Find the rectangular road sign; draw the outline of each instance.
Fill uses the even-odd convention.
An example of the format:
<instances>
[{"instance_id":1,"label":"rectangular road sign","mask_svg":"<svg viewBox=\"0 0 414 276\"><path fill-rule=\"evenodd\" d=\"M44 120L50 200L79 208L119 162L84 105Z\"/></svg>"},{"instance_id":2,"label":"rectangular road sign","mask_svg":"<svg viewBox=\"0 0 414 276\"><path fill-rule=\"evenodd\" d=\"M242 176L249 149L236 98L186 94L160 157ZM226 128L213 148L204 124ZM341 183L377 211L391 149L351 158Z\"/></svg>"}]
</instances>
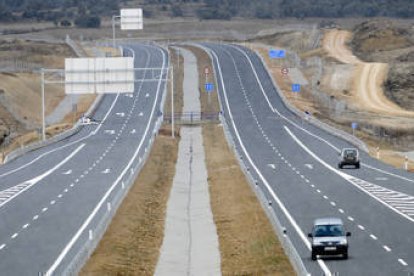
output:
<instances>
[{"instance_id":1,"label":"rectangular road sign","mask_svg":"<svg viewBox=\"0 0 414 276\"><path fill-rule=\"evenodd\" d=\"M273 59L281 58L285 58L286 56L286 51L281 49L272 49L270 50L269 51L269 57Z\"/></svg>"},{"instance_id":2,"label":"rectangular road sign","mask_svg":"<svg viewBox=\"0 0 414 276\"><path fill-rule=\"evenodd\" d=\"M143 13L142 9L121 9L120 14L121 30L142 30L143 28Z\"/></svg>"},{"instance_id":3,"label":"rectangular road sign","mask_svg":"<svg viewBox=\"0 0 414 276\"><path fill-rule=\"evenodd\" d=\"M358 127L358 123L354 122L353 121L351 125L352 129L356 129Z\"/></svg>"},{"instance_id":4,"label":"rectangular road sign","mask_svg":"<svg viewBox=\"0 0 414 276\"><path fill-rule=\"evenodd\" d=\"M301 88L300 84L292 84L292 92L293 92L297 93L300 92Z\"/></svg>"},{"instance_id":5,"label":"rectangular road sign","mask_svg":"<svg viewBox=\"0 0 414 276\"><path fill-rule=\"evenodd\" d=\"M214 89L214 84L212 83L207 83L206 82L205 87L206 92L212 92Z\"/></svg>"},{"instance_id":6,"label":"rectangular road sign","mask_svg":"<svg viewBox=\"0 0 414 276\"><path fill-rule=\"evenodd\" d=\"M65 59L65 94L91 94L96 93L100 94L107 93L130 93L134 91L134 76L133 57L113 57L109 58L69 58Z\"/></svg>"}]
</instances>

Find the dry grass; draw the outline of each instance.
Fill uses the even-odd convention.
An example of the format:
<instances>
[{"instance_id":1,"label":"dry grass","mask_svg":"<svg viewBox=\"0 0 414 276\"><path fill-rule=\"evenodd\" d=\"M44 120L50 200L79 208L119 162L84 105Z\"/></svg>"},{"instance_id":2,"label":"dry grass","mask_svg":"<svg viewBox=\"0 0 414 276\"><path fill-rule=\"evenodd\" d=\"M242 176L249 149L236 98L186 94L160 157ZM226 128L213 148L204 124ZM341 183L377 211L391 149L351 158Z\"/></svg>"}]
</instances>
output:
<instances>
[{"instance_id":1,"label":"dry grass","mask_svg":"<svg viewBox=\"0 0 414 276\"><path fill-rule=\"evenodd\" d=\"M175 171L175 166L177 158L179 139L175 139L171 139L171 129L170 125L164 125L160 130L147 161L134 184L116 214L94 253L81 271L80 275L153 275L156 267L163 238L167 203ZM183 72L177 69L177 56L175 52L171 51L174 68L175 87L175 107L177 112L181 112L183 103ZM164 112L170 112L170 96L168 92ZM175 135L179 138L179 127L175 128Z\"/></svg>"},{"instance_id":2,"label":"dry grass","mask_svg":"<svg viewBox=\"0 0 414 276\"><path fill-rule=\"evenodd\" d=\"M178 139L173 140L169 136L169 130L162 130L156 139L147 162L113 219L109 227L94 253L79 275L153 275L155 270L163 237L166 206L174 175L178 149Z\"/></svg>"},{"instance_id":3,"label":"dry grass","mask_svg":"<svg viewBox=\"0 0 414 276\"><path fill-rule=\"evenodd\" d=\"M217 228L221 257L221 270L224 275L292 275L294 272L280 245L269 221L255 195L248 183L225 139L223 129L219 124L203 125L203 136L210 191L210 198L214 220ZM216 91L211 95L210 104L203 86L205 80L204 69L207 65L212 70L211 60L208 55L201 49L194 47L186 47L196 55L199 74L201 111L208 112L218 112L220 108ZM208 81L214 82L213 70L210 75Z\"/></svg>"}]
</instances>

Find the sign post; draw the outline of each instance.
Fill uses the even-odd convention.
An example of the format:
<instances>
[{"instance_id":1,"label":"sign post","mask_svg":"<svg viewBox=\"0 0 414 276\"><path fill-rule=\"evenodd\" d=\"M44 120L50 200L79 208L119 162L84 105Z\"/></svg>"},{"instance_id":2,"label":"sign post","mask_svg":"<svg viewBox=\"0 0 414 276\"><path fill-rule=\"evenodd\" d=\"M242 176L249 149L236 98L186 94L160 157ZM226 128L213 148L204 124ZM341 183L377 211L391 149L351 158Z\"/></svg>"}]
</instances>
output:
<instances>
[{"instance_id":1,"label":"sign post","mask_svg":"<svg viewBox=\"0 0 414 276\"><path fill-rule=\"evenodd\" d=\"M214 88L214 84L212 83L205 83L205 90L208 95L208 102L209 106L211 102L211 93L213 92Z\"/></svg>"},{"instance_id":2,"label":"sign post","mask_svg":"<svg viewBox=\"0 0 414 276\"><path fill-rule=\"evenodd\" d=\"M351 123L352 131L352 135L355 135L355 129L357 129L358 125L358 123L354 122Z\"/></svg>"}]
</instances>

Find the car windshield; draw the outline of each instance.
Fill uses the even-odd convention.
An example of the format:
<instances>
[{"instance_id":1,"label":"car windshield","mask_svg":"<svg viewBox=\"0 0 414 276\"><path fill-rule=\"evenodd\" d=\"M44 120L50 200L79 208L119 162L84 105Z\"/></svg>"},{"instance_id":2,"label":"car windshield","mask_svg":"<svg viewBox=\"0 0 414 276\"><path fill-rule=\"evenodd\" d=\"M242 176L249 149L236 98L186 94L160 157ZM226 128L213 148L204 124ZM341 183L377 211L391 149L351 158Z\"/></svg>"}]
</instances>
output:
<instances>
[{"instance_id":1,"label":"car windshield","mask_svg":"<svg viewBox=\"0 0 414 276\"><path fill-rule=\"evenodd\" d=\"M344 156L349 157L355 157L357 155L355 150L347 150L344 152Z\"/></svg>"},{"instance_id":2,"label":"car windshield","mask_svg":"<svg viewBox=\"0 0 414 276\"><path fill-rule=\"evenodd\" d=\"M344 230L342 225L318 225L314 227L314 237L331 237L344 236Z\"/></svg>"}]
</instances>

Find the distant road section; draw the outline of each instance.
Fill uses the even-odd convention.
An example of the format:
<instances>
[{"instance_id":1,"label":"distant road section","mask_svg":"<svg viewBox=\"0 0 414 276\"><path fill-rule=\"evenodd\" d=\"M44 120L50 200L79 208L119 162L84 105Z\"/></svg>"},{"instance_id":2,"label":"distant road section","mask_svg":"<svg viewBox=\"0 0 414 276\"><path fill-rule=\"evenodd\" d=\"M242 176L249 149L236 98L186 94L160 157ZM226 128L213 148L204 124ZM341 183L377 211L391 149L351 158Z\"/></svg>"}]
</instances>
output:
<instances>
[{"instance_id":1,"label":"distant road section","mask_svg":"<svg viewBox=\"0 0 414 276\"><path fill-rule=\"evenodd\" d=\"M355 99L360 107L367 111L371 111L401 117L410 117L414 116L414 112L407 111L403 109L396 104L390 101L384 94L382 89L382 85L387 76L388 68L388 64L382 63L367 63L360 60L355 56L353 54L346 44L350 39L352 34L350 32L341 30L331 30L326 33L324 38L323 47L329 55L341 62L347 64L351 64L356 66L354 76L354 93Z\"/></svg>"}]
</instances>

